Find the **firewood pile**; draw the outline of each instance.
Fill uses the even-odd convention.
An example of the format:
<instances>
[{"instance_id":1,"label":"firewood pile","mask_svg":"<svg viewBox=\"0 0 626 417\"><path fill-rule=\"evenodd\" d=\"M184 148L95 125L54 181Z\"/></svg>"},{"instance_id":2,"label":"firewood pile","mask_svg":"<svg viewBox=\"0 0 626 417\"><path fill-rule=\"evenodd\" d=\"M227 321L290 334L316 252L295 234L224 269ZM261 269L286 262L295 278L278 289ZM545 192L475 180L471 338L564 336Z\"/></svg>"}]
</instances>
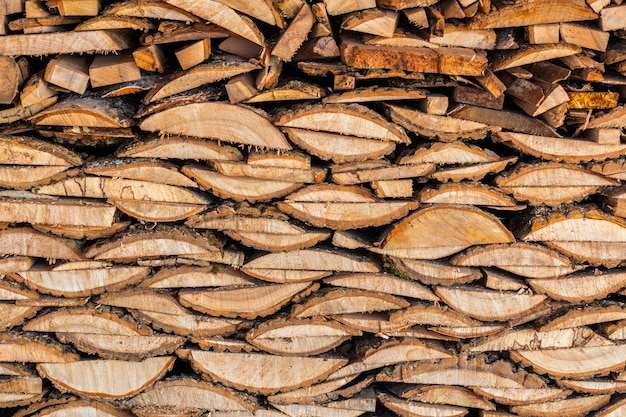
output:
<instances>
[{"instance_id":1,"label":"firewood pile","mask_svg":"<svg viewBox=\"0 0 626 417\"><path fill-rule=\"evenodd\" d=\"M508 416L626 416L626 269L626 141L626 5L619 0L322 0L3 0L0 4L0 401L2 416L205 417Z\"/></svg>"}]
</instances>

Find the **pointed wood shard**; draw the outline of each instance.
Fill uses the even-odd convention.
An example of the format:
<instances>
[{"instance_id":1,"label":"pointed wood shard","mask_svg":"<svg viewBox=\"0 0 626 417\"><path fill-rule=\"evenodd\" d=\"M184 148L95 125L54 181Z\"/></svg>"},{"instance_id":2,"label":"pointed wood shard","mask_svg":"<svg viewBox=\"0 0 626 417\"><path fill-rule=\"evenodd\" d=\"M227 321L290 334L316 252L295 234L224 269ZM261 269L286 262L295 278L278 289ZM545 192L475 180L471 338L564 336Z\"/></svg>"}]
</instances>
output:
<instances>
[{"instance_id":1,"label":"pointed wood shard","mask_svg":"<svg viewBox=\"0 0 626 417\"><path fill-rule=\"evenodd\" d=\"M561 277L534 279L528 279L527 282L535 291L545 294L554 299L567 301L571 303L576 303L589 302L606 298L610 294L618 291L626 286L626 273L621 270L613 270L597 274L593 272L582 272Z\"/></svg>"},{"instance_id":2,"label":"pointed wood shard","mask_svg":"<svg viewBox=\"0 0 626 417\"><path fill-rule=\"evenodd\" d=\"M424 259L435 259L447 256L474 245L481 244L514 242L514 237L494 216L470 206L458 206L438 205L419 210L396 224L393 229L384 236L380 248L383 253L403 258Z\"/></svg>"},{"instance_id":3,"label":"pointed wood shard","mask_svg":"<svg viewBox=\"0 0 626 417\"><path fill-rule=\"evenodd\" d=\"M324 291L320 291L303 303L295 305L292 310L292 316L300 318L307 317L324 316L351 313L362 313L366 312L394 310L407 307L410 304L404 299L387 294L370 291L351 289L329 289Z\"/></svg>"},{"instance_id":4,"label":"pointed wood shard","mask_svg":"<svg viewBox=\"0 0 626 417\"><path fill-rule=\"evenodd\" d=\"M451 261L452 265L467 266L494 266L509 272L526 277L539 279L556 277L569 274L581 268L574 265L571 260L552 249L539 245L521 242L507 244L491 245L473 248L454 257Z\"/></svg>"},{"instance_id":5,"label":"pointed wood shard","mask_svg":"<svg viewBox=\"0 0 626 417\"><path fill-rule=\"evenodd\" d=\"M310 319L278 319L265 321L246 334L246 341L267 352L279 355L310 356L325 352L339 345L352 337L361 335L360 331L351 329L336 322L324 320L320 318Z\"/></svg>"},{"instance_id":6,"label":"pointed wood shard","mask_svg":"<svg viewBox=\"0 0 626 417\"><path fill-rule=\"evenodd\" d=\"M347 363L347 359L302 357L296 356L280 356L264 354L244 353L225 353L194 350L179 350L179 355L190 361L195 368L226 385L241 390L245 390L252 393L269 394L296 389L324 379L331 373ZM284 370L291 369L290 373Z\"/></svg>"},{"instance_id":7,"label":"pointed wood shard","mask_svg":"<svg viewBox=\"0 0 626 417\"><path fill-rule=\"evenodd\" d=\"M145 359L138 362L111 360L84 360L62 364L46 363L39 363L36 368L42 376L48 378L62 391L70 391L94 398L122 398L131 396L143 390L160 378L173 366L175 357L169 356L164 356ZM134 377L120 380L116 377L121 372L125 372Z\"/></svg>"},{"instance_id":8,"label":"pointed wood shard","mask_svg":"<svg viewBox=\"0 0 626 417\"><path fill-rule=\"evenodd\" d=\"M288 150L292 148L282 134L266 118L247 108L220 102L206 102L179 106L165 110L147 117L139 124L142 130L180 135L185 135L215 139L221 141L245 144L268 148Z\"/></svg>"}]
</instances>

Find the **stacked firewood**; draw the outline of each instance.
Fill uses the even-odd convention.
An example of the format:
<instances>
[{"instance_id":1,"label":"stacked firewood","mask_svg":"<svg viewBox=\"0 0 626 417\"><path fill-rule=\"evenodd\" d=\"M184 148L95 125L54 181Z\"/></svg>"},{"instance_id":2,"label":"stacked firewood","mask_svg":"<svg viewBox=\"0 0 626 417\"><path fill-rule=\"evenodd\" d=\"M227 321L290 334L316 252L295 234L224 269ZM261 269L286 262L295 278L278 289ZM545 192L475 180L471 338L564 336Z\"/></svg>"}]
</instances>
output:
<instances>
[{"instance_id":1,"label":"stacked firewood","mask_svg":"<svg viewBox=\"0 0 626 417\"><path fill-rule=\"evenodd\" d=\"M626 141L626 6L617 0L119 0L2 0L0 12L0 414L8 416L186 417L433 416L621 416L626 414L626 269Z\"/></svg>"}]
</instances>

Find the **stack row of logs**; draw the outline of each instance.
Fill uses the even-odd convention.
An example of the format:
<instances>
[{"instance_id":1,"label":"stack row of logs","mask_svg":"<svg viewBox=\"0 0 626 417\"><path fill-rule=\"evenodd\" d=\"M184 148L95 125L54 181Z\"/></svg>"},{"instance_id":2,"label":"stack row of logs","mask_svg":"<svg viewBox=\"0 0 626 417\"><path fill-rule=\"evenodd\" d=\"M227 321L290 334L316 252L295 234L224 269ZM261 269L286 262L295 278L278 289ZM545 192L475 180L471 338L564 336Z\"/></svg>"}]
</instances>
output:
<instances>
[{"instance_id":1,"label":"stack row of logs","mask_svg":"<svg viewBox=\"0 0 626 417\"><path fill-rule=\"evenodd\" d=\"M15 417L254 417L459 416L614 417L626 415L626 199L626 105L626 6L617 0L76 0L2 0L0 12L0 414Z\"/></svg>"}]
</instances>

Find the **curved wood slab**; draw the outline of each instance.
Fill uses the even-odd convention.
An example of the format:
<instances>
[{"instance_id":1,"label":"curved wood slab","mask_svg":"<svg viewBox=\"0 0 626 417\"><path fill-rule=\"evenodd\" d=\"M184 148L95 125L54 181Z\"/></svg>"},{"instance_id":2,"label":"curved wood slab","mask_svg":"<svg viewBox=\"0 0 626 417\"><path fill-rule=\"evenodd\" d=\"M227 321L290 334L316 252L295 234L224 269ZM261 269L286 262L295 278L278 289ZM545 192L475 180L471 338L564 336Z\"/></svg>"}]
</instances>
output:
<instances>
[{"instance_id":1,"label":"curved wood slab","mask_svg":"<svg viewBox=\"0 0 626 417\"><path fill-rule=\"evenodd\" d=\"M455 142L443 143L437 142L421 146L401 156L398 160L398 164L415 164L432 163L440 165L461 165L487 163L500 161L500 157L491 150L484 149L474 145L470 145L460 141L453 141Z\"/></svg>"},{"instance_id":2,"label":"curved wood slab","mask_svg":"<svg viewBox=\"0 0 626 417\"><path fill-rule=\"evenodd\" d=\"M36 368L42 376L49 379L60 391L69 391L93 398L104 398L108 399L129 397L145 389L159 379L174 365L175 356L163 356L150 358L137 362L114 360L84 360L62 364L46 363L39 363ZM119 374L132 375L132 378L119 378Z\"/></svg>"},{"instance_id":3,"label":"curved wood slab","mask_svg":"<svg viewBox=\"0 0 626 417\"><path fill-rule=\"evenodd\" d=\"M472 328L470 327L480 326L482 323L467 316L445 307L438 304L413 303L410 307L390 313L389 320L396 323L401 323L413 325L422 325Z\"/></svg>"},{"instance_id":4,"label":"curved wood slab","mask_svg":"<svg viewBox=\"0 0 626 417\"><path fill-rule=\"evenodd\" d=\"M555 388L508 388L486 387L472 387L474 392L486 398L492 399L501 404L511 405L542 404L562 399L568 397L572 391Z\"/></svg>"},{"instance_id":5,"label":"curved wood slab","mask_svg":"<svg viewBox=\"0 0 626 417\"><path fill-rule=\"evenodd\" d=\"M419 192L419 199L422 204L455 204L481 206L485 206L491 208L506 210L517 210L521 208L513 199L497 188L488 186L478 183L453 183L449 184L442 184L435 188L426 188Z\"/></svg>"},{"instance_id":6,"label":"curved wood slab","mask_svg":"<svg viewBox=\"0 0 626 417\"><path fill-rule=\"evenodd\" d=\"M626 319L626 309L620 305L607 302L605 305L590 305L577 309L572 309L565 313L560 315L546 323L540 328L543 331L557 330L562 329L599 324L600 323L612 322Z\"/></svg>"},{"instance_id":7,"label":"curved wood slab","mask_svg":"<svg viewBox=\"0 0 626 417\"><path fill-rule=\"evenodd\" d=\"M412 401L395 397L384 393L379 393L377 397L385 407L403 417L414 416L460 417L467 415L468 411L466 408L448 405L434 404L416 401Z\"/></svg>"},{"instance_id":8,"label":"curved wood slab","mask_svg":"<svg viewBox=\"0 0 626 417\"><path fill-rule=\"evenodd\" d=\"M36 257L47 259L83 260L84 256L75 243L67 239L40 232L27 227L9 228L0 231L0 253Z\"/></svg>"},{"instance_id":9,"label":"curved wood slab","mask_svg":"<svg viewBox=\"0 0 626 417\"><path fill-rule=\"evenodd\" d=\"M54 144L34 137L22 136L18 136L0 135L0 164L23 165L50 166L61 166L68 167L81 165L82 161L81 157L77 154L60 145Z\"/></svg>"},{"instance_id":10,"label":"curved wood slab","mask_svg":"<svg viewBox=\"0 0 626 417\"><path fill-rule=\"evenodd\" d=\"M134 416L130 413L108 404L91 400L71 398L62 400L44 402L38 411L37 416L62 417L77 417L86 416L109 417L132 417Z\"/></svg>"},{"instance_id":11,"label":"curved wood slab","mask_svg":"<svg viewBox=\"0 0 626 417\"><path fill-rule=\"evenodd\" d=\"M439 298L428 288L415 281L384 273L345 273L343 274L336 274L328 278L324 279L323 283L340 287L361 289L406 297L438 302Z\"/></svg>"},{"instance_id":12,"label":"curved wood slab","mask_svg":"<svg viewBox=\"0 0 626 417\"><path fill-rule=\"evenodd\" d=\"M626 286L626 272L622 270L613 270L597 274L594 272L582 272L566 276L560 277L536 279L528 279L527 282L535 291L548 295L552 299L567 301L571 303L576 303L589 302L606 298L609 294L617 292Z\"/></svg>"},{"instance_id":13,"label":"curved wood slab","mask_svg":"<svg viewBox=\"0 0 626 417\"><path fill-rule=\"evenodd\" d=\"M190 137L184 137L176 135L154 136L141 141L134 141L124 146L117 150L116 155L120 157L172 159L189 160L218 160L239 161L243 159L241 152L236 148L210 140Z\"/></svg>"},{"instance_id":14,"label":"curved wood slab","mask_svg":"<svg viewBox=\"0 0 626 417\"><path fill-rule=\"evenodd\" d=\"M226 385L240 390L267 395L299 388L322 380L347 363L347 359L288 356L281 356L253 353L243 353L213 352L194 350L179 350L179 355L190 361L195 368Z\"/></svg>"},{"instance_id":15,"label":"curved wood slab","mask_svg":"<svg viewBox=\"0 0 626 417\"><path fill-rule=\"evenodd\" d=\"M206 267L186 266L178 266L180 267L163 268L141 283L141 287L157 289L162 288L180 288L185 287L189 288L238 286L253 285L259 283L256 279L250 277L236 269L228 267L218 267L210 266Z\"/></svg>"},{"instance_id":16,"label":"curved wood slab","mask_svg":"<svg viewBox=\"0 0 626 417\"><path fill-rule=\"evenodd\" d=\"M453 355L450 351L446 350L443 345L435 341L422 341L418 339L413 339L408 338L401 340L387 340L372 348L366 349L360 354L361 362L367 365L372 364L376 364L384 366L410 361L435 361L439 359L452 357Z\"/></svg>"},{"instance_id":17,"label":"curved wood slab","mask_svg":"<svg viewBox=\"0 0 626 417\"><path fill-rule=\"evenodd\" d=\"M65 350L62 345L55 341L30 335L31 336L23 336L12 333L5 333L0 336L0 361L9 363L28 362L45 362L53 364L70 363L79 360L79 356L75 353L69 352L66 346Z\"/></svg>"},{"instance_id":18,"label":"curved wood slab","mask_svg":"<svg viewBox=\"0 0 626 417\"><path fill-rule=\"evenodd\" d=\"M416 280L429 285L450 285L467 283L482 278L483 275L479 268L457 266L453 266L446 262L406 259L390 256L388 258L391 263L395 273L401 277L405 276L411 279Z\"/></svg>"},{"instance_id":19,"label":"curved wood slab","mask_svg":"<svg viewBox=\"0 0 626 417\"><path fill-rule=\"evenodd\" d=\"M56 126L76 126L100 128L127 128L134 125L134 120L127 114L128 110L116 103L107 100L87 97L70 99L60 102L36 114L31 120L35 125Z\"/></svg>"},{"instance_id":20,"label":"curved wood slab","mask_svg":"<svg viewBox=\"0 0 626 417\"><path fill-rule=\"evenodd\" d=\"M608 404L611 399L611 395L606 394L565 399L541 403L524 405L516 405L511 407L511 411L517 414L540 417L564 417L584 415L590 412L598 409Z\"/></svg>"},{"instance_id":21,"label":"curved wood slab","mask_svg":"<svg viewBox=\"0 0 626 417\"><path fill-rule=\"evenodd\" d=\"M376 311L383 311L394 310L408 307L409 303L404 299L387 294L370 291L351 289L328 289L316 293L306 301L295 305L292 310L292 316L300 318L307 317L324 316L351 313L362 313Z\"/></svg>"},{"instance_id":22,"label":"curved wood slab","mask_svg":"<svg viewBox=\"0 0 626 417\"><path fill-rule=\"evenodd\" d=\"M281 132L271 124L269 120L248 108L221 102L203 102L177 106L146 117L139 125L142 130L161 133L209 138L220 141L237 143L275 149L291 150L291 146L286 140Z\"/></svg>"}]
</instances>

